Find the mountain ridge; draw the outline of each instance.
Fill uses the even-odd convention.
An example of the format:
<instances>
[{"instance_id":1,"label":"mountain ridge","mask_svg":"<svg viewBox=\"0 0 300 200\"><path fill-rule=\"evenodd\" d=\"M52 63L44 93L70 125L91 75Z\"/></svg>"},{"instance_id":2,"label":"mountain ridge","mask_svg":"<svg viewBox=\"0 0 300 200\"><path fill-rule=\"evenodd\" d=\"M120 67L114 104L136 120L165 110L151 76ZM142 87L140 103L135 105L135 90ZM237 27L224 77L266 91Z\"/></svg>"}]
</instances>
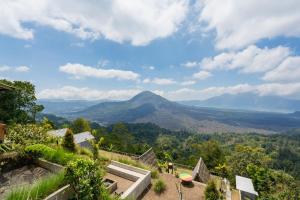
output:
<instances>
[{"instance_id":1,"label":"mountain ridge","mask_svg":"<svg viewBox=\"0 0 300 200\"><path fill-rule=\"evenodd\" d=\"M211 108L203 108L183 105L176 102L170 101L158 95L148 91L140 93L126 101L112 102L104 102L96 104L77 112L67 113L68 118L84 117L90 120L103 124L110 124L122 121L122 122L133 123L144 123L148 122L156 124L163 128L166 128L172 130L186 130L198 132L251 132L270 133L300 126L300 116L296 115L279 113L257 112L253 111L251 112L243 111L223 110Z\"/></svg>"}]
</instances>

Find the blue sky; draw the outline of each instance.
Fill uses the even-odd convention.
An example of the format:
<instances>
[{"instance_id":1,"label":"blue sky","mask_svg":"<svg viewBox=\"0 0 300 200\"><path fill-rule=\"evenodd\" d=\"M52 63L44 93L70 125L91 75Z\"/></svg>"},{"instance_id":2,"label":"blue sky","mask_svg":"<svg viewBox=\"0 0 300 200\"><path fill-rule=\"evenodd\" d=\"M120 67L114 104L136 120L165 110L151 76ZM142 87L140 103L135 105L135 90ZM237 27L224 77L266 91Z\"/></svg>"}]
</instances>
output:
<instances>
[{"instance_id":1,"label":"blue sky","mask_svg":"<svg viewBox=\"0 0 300 200\"><path fill-rule=\"evenodd\" d=\"M42 0L38 3L33 0L5 0L0 2L0 8L6 12L0 12L0 78L31 81L36 87L38 97L45 99L127 99L144 90L150 90L173 100L204 99L226 93L234 94L252 92L261 95L275 95L290 98L300 99L300 3L296 0L281 1L277 0L247 0L243 1L235 0L198 0L194 1L182 0L156 0L146 1L130 0L126 1L114 0L85 1L55 0Z\"/></svg>"}]
</instances>

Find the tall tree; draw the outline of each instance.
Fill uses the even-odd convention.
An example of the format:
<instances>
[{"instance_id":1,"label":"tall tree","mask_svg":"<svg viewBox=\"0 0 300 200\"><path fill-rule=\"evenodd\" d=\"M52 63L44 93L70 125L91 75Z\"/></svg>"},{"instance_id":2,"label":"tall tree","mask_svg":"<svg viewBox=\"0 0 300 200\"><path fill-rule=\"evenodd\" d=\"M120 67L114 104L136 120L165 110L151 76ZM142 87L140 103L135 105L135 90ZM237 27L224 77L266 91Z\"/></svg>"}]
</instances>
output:
<instances>
[{"instance_id":1,"label":"tall tree","mask_svg":"<svg viewBox=\"0 0 300 200\"><path fill-rule=\"evenodd\" d=\"M35 117L37 113L43 111L43 106L36 104L35 86L29 82L25 81L16 81L0 80L0 82L13 87L14 89L3 92L0 92L0 121L7 123L13 122L18 123L26 123L35 121Z\"/></svg>"},{"instance_id":2,"label":"tall tree","mask_svg":"<svg viewBox=\"0 0 300 200\"><path fill-rule=\"evenodd\" d=\"M72 129L74 133L79 133L87 131L91 131L90 122L87 120L83 118L79 118L75 120L74 120L72 124L71 125L71 129Z\"/></svg>"}]
</instances>

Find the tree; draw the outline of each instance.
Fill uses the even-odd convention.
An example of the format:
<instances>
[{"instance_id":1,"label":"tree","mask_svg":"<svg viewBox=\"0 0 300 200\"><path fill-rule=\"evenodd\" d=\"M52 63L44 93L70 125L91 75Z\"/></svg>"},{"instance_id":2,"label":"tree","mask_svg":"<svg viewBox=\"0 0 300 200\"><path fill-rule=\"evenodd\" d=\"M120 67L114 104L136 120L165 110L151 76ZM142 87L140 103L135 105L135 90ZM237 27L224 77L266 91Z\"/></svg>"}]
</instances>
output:
<instances>
[{"instance_id":1,"label":"tree","mask_svg":"<svg viewBox=\"0 0 300 200\"><path fill-rule=\"evenodd\" d=\"M65 134L63 142L63 147L68 150L74 152L75 150L75 146L73 133L71 129L68 129Z\"/></svg>"},{"instance_id":2,"label":"tree","mask_svg":"<svg viewBox=\"0 0 300 200\"><path fill-rule=\"evenodd\" d=\"M221 196L217 189L215 184L214 181L212 181L208 182L208 183L205 190L205 199L208 200L217 200L221 199Z\"/></svg>"},{"instance_id":3,"label":"tree","mask_svg":"<svg viewBox=\"0 0 300 200\"><path fill-rule=\"evenodd\" d=\"M0 121L7 123L26 123L35 121L35 117L37 113L43 111L43 106L36 104L35 90L35 86L29 82L23 81L16 81L0 80L0 81L15 88L11 90L4 92L0 92Z\"/></svg>"},{"instance_id":4,"label":"tree","mask_svg":"<svg viewBox=\"0 0 300 200\"><path fill-rule=\"evenodd\" d=\"M200 151L199 153L200 155L203 159L206 165L209 169L213 169L219 165L224 163L225 161L225 156L220 146L216 141L211 140L206 142L205 142L201 145L200 146Z\"/></svg>"},{"instance_id":5,"label":"tree","mask_svg":"<svg viewBox=\"0 0 300 200\"><path fill-rule=\"evenodd\" d=\"M83 118L79 118L75 120L74 120L72 124L71 125L71 129L72 129L74 133L79 133L87 131L91 131L91 129L89 121Z\"/></svg>"}]
</instances>

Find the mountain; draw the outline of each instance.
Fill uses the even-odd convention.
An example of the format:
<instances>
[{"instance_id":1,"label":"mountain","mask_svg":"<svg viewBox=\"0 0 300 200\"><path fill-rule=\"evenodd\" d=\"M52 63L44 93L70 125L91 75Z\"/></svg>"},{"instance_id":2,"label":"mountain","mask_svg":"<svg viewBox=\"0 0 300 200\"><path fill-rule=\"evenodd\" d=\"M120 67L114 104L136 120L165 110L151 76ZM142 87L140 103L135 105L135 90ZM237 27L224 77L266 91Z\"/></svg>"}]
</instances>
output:
<instances>
[{"instance_id":1,"label":"mountain","mask_svg":"<svg viewBox=\"0 0 300 200\"><path fill-rule=\"evenodd\" d=\"M40 99L36 102L39 104L43 105L44 107L43 113L47 113L51 114L62 115L67 112L76 112L84 109L96 104L100 103L102 101L94 101L74 100L59 100L61 99L53 100L48 100Z\"/></svg>"},{"instance_id":2,"label":"mountain","mask_svg":"<svg viewBox=\"0 0 300 200\"><path fill-rule=\"evenodd\" d=\"M201 101L202 100L186 101L181 101L182 104L195 106L206 107L224 108L231 109L237 109L252 110L261 111L284 112L289 112L300 111L300 100L296 100L288 99L276 96L259 96L253 93L244 93L242 94L238 94L234 95L230 94L226 94L219 96L213 97L209 99Z\"/></svg>"},{"instance_id":3,"label":"mountain","mask_svg":"<svg viewBox=\"0 0 300 200\"><path fill-rule=\"evenodd\" d=\"M127 101L113 102L102 102L77 112L68 113L66 116L72 119L79 117L83 117L102 124L109 124L122 121L122 122L135 123L145 123L150 122L171 130L186 130L200 132L252 132L269 133L300 127L300 116L297 114L290 114L263 112L232 110L209 108L204 108L193 106L188 106L173 102L151 92L146 91L139 94Z\"/></svg>"}]
</instances>

